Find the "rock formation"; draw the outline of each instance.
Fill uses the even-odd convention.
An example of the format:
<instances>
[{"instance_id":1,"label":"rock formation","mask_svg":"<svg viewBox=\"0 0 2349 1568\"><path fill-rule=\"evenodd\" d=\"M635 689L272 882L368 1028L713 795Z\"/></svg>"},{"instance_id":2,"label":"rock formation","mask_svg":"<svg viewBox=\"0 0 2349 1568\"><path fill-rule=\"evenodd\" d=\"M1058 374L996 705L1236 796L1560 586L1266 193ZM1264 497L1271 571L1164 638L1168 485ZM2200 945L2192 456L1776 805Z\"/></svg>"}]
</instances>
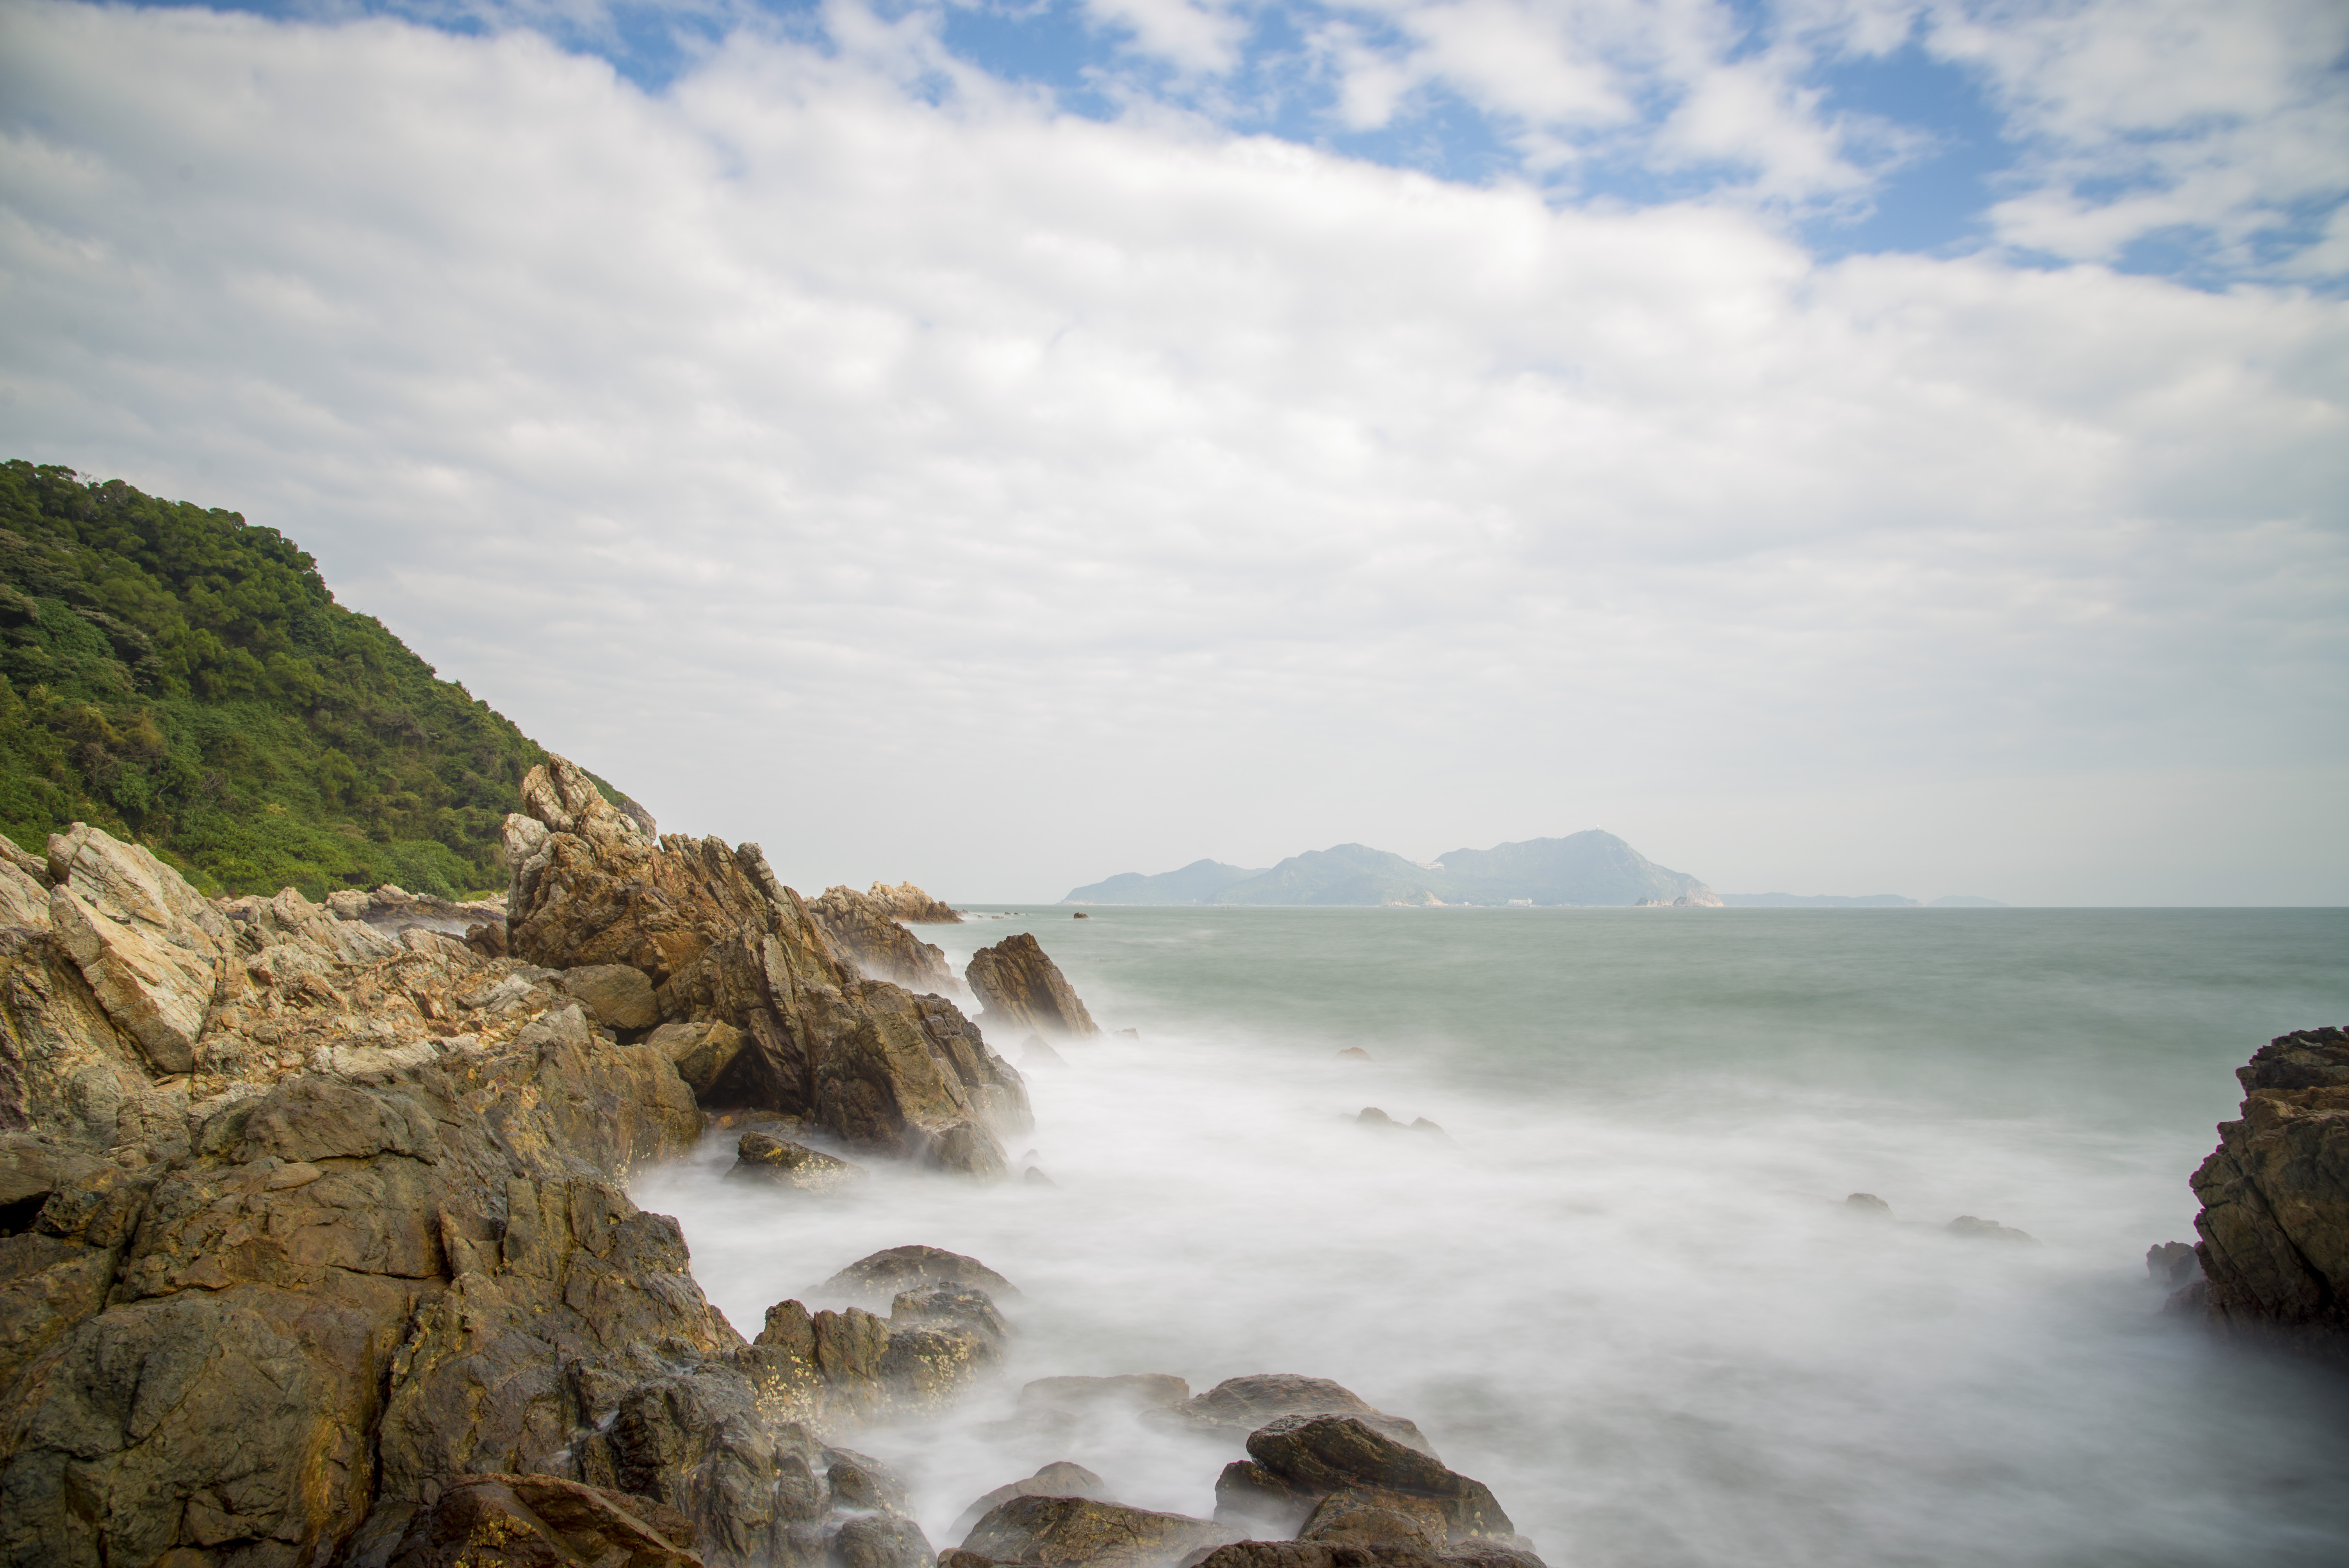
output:
<instances>
[{"instance_id":1,"label":"rock formation","mask_svg":"<svg viewBox=\"0 0 2349 1568\"><path fill-rule=\"evenodd\" d=\"M675 1222L635 1209L622 1184L633 1170L693 1146L706 1100L765 1098L856 1142L978 1172L1001 1164L990 1125L1025 1122L1019 1083L949 1005L854 975L753 851L675 838L659 846L565 763L532 776L532 815L513 821L520 956L495 956L417 920L393 935L347 897L343 917L295 893L209 902L149 851L78 824L36 856L0 840L0 1564L430 1564L504 1561L916 1568L928 1553L886 1476L816 1433L936 1410L999 1361L1004 1326L989 1297L968 1285L899 1294L887 1318L779 1304L748 1343L700 1295Z\"/></svg>"},{"instance_id":2,"label":"rock formation","mask_svg":"<svg viewBox=\"0 0 2349 1568\"><path fill-rule=\"evenodd\" d=\"M1031 934L1023 933L975 954L965 975L983 1008L978 1022L980 1031L1006 1040L1035 1034L1047 1037L1090 1038L1102 1034L1077 995Z\"/></svg>"},{"instance_id":3,"label":"rock formation","mask_svg":"<svg viewBox=\"0 0 2349 1568\"><path fill-rule=\"evenodd\" d=\"M2205 1278L2184 1287L2178 1305L2204 1312L2214 1326L2230 1334L2291 1348L2339 1363L2349 1363L2349 1030L2323 1026L2280 1037L2257 1051L2237 1075L2245 1092L2240 1119L2219 1125L2220 1143L2193 1177L2192 1184L2204 1207L2195 1222L2201 1239L2196 1250Z\"/></svg>"},{"instance_id":4,"label":"rock formation","mask_svg":"<svg viewBox=\"0 0 2349 1568\"><path fill-rule=\"evenodd\" d=\"M961 913L908 882L893 886L875 881L864 896L888 918L916 923L957 923L963 919Z\"/></svg>"},{"instance_id":5,"label":"rock formation","mask_svg":"<svg viewBox=\"0 0 2349 1568\"><path fill-rule=\"evenodd\" d=\"M651 842L636 821L605 801L581 769L553 757L523 783L524 811L508 817L508 943L514 956L554 969L621 965L641 972L665 1023L722 1023L744 1037L724 1067L698 1094L703 1105L758 1108L800 1118L860 1149L992 1178L1006 1171L999 1137L1031 1126L1023 1083L950 1002L860 975L795 892L778 882L758 847L674 835Z\"/></svg>"},{"instance_id":6,"label":"rock formation","mask_svg":"<svg viewBox=\"0 0 2349 1568\"><path fill-rule=\"evenodd\" d=\"M1485 1484L1451 1471L1425 1449L1401 1442L1356 1416L1316 1415L1279 1417L1248 1436L1249 1460L1228 1464L1216 1483L1218 1521L1311 1532L1385 1539L1397 1532L1392 1525L1358 1516L1376 1512L1406 1522L1400 1535L1434 1548L1482 1539L1515 1544L1514 1526Z\"/></svg>"},{"instance_id":7,"label":"rock formation","mask_svg":"<svg viewBox=\"0 0 2349 1568\"><path fill-rule=\"evenodd\" d=\"M887 981L917 992L958 995L964 990L937 946L921 942L878 903L844 886L834 886L808 905L810 913L828 938L868 977Z\"/></svg>"},{"instance_id":8,"label":"rock formation","mask_svg":"<svg viewBox=\"0 0 2349 1568\"><path fill-rule=\"evenodd\" d=\"M969 1560L1050 1568L1173 1568L1195 1552L1240 1539L1240 1531L1221 1523L1083 1497L1019 1495L990 1510L966 1539L958 1555L967 1568L977 1568Z\"/></svg>"}]
</instances>

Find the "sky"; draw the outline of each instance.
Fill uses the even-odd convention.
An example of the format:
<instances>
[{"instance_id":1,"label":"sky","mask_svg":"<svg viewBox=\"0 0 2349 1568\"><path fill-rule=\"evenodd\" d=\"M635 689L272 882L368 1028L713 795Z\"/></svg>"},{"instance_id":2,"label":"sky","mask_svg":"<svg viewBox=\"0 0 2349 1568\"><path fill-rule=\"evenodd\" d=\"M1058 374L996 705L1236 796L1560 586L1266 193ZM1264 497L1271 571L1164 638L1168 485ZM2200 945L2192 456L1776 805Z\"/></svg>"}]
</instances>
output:
<instances>
[{"instance_id":1,"label":"sky","mask_svg":"<svg viewBox=\"0 0 2349 1568\"><path fill-rule=\"evenodd\" d=\"M330 586L543 743L619 783L674 830L758 841L795 887L910 879L956 900L1041 901L1110 874L1363 842L1413 857L1600 827L1722 891L1975 895L2051 904L2349 903L2349 8L2333 0L1785 0L1019 1L664 6L550 0L195 8L0 1L0 449L276 526L315 554Z\"/></svg>"}]
</instances>

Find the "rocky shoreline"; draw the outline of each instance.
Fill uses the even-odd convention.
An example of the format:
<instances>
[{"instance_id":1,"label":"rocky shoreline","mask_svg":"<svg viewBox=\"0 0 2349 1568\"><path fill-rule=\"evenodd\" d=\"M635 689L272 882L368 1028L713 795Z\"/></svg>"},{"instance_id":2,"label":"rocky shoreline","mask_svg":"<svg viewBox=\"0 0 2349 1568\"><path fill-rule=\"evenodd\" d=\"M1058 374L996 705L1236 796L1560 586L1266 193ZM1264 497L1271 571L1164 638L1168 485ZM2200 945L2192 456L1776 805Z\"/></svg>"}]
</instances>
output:
<instances>
[{"instance_id":1,"label":"rocky shoreline","mask_svg":"<svg viewBox=\"0 0 2349 1568\"><path fill-rule=\"evenodd\" d=\"M1008 1174L1002 1140L1030 1126L1024 1083L946 994L955 978L897 920L944 909L909 885L805 901L776 881L757 847L671 835L605 800L583 771L557 758L532 774L506 832L512 882L502 908L377 892L207 901L148 851L78 824L38 854L0 846L0 1563L317 1568L561 1563L923 1568L936 1558L885 1467L843 1445L863 1429L941 1411L1000 1363L1009 1284L977 1262L915 1245L875 1254L823 1289L865 1303L830 1311L779 1301L748 1340L704 1299L676 1222L632 1204L626 1181L733 1119L820 1131L846 1150L982 1181ZM1090 1489L990 1501L951 1560L1038 1564L1532 1563L1495 1503L1346 1390L1297 1377L1243 1378L1194 1400L1177 1379L1144 1377L1169 1418L1244 1440L1211 1521L1128 1509ZM982 952L970 975L988 1027L1078 1039L1099 1032L1051 961L1024 936ZM796 1188L843 1179L849 1162L751 1130L737 1171ZM1285 1510L1280 1542L1247 1540L1267 1498Z\"/></svg>"},{"instance_id":2,"label":"rocky shoreline","mask_svg":"<svg viewBox=\"0 0 2349 1568\"><path fill-rule=\"evenodd\" d=\"M966 972L976 1023L942 954L899 923L944 907L908 885L804 900L776 880L757 847L669 834L605 800L585 773L557 758L532 774L505 831L512 881L502 905L374 892L208 901L147 851L78 824L38 853L0 843L0 1564L420 1568L535 1563L879 1568L1539 1568L1496 1497L1444 1464L1417 1427L1329 1382L1279 1373L1232 1379L1197 1397L1172 1375L1041 1378L1021 1392L1019 1419L1049 1434L1110 1407L1225 1447L1212 1519L1127 1507L1074 1458L977 1498L941 1554L909 1515L902 1481L851 1445L874 1427L930 1419L999 1373L1017 1288L978 1260L914 1244L873 1254L795 1299L776 1302L747 1339L704 1298L676 1222L629 1201L631 1174L691 1150L710 1128L741 1129L732 1179L773 1184L779 1203L859 1179L859 1166L795 1138L968 1181L1008 1177L1005 1140L1030 1129L1026 1085L994 1047L1024 1040L1034 1061L1102 1031L1032 936L983 948ZM2202 1280L2177 1298L2225 1330L2340 1356L2349 1280L2349 1037L2335 1028L2282 1037L2244 1068L2245 1110L2199 1175Z\"/></svg>"}]
</instances>

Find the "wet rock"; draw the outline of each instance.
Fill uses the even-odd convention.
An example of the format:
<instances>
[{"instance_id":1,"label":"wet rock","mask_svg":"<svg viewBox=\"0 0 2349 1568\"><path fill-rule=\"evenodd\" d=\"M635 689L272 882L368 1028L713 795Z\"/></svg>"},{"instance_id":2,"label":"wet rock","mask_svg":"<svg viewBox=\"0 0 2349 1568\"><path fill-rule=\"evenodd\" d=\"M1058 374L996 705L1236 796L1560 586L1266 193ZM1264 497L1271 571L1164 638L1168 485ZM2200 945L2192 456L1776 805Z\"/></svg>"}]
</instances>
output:
<instances>
[{"instance_id":1,"label":"wet rock","mask_svg":"<svg viewBox=\"0 0 2349 1568\"><path fill-rule=\"evenodd\" d=\"M937 945L923 943L876 903L847 887L836 885L808 904L809 913L835 945L867 976L900 985L913 991L958 995L964 990Z\"/></svg>"},{"instance_id":2,"label":"wet rock","mask_svg":"<svg viewBox=\"0 0 2349 1568\"><path fill-rule=\"evenodd\" d=\"M1218 1485L1219 1518L1229 1489L1235 1512L1242 1512L1274 1490L1263 1482L1268 1475L1292 1502L1310 1499L1316 1506L1335 1492L1363 1487L1426 1501L1442 1518L1449 1542L1478 1538L1514 1541L1515 1528L1485 1485L1451 1470L1427 1452L1396 1440L1354 1415L1279 1417L1249 1435L1247 1447L1256 1470L1235 1475L1229 1468Z\"/></svg>"},{"instance_id":3,"label":"wet rock","mask_svg":"<svg viewBox=\"0 0 2349 1568\"><path fill-rule=\"evenodd\" d=\"M758 1389L761 1408L776 1419L856 1425L934 1414L950 1405L1001 1362L1001 1334L959 1315L911 1315L900 1323L885 1320L859 1308L811 1312L795 1299L770 1307L761 1333L738 1363Z\"/></svg>"},{"instance_id":4,"label":"wet rock","mask_svg":"<svg viewBox=\"0 0 2349 1568\"><path fill-rule=\"evenodd\" d=\"M415 1511L388 1558L388 1568L478 1568L568 1563L611 1563L616 1568L702 1568L703 1559L693 1553L692 1522L657 1502L546 1475L481 1475L453 1478L436 1501Z\"/></svg>"},{"instance_id":5,"label":"wet rock","mask_svg":"<svg viewBox=\"0 0 2349 1568\"><path fill-rule=\"evenodd\" d=\"M1082 1563L1102 1568L1173 1568L1194 1552L1238 1539L1237 1532L1216 1522L1138 1509L1102 1501L1071 1496L1018 1496L1002 1502L985 1515L963 1542L961 1550L996 1561L1056 1568Z\"/></svg>"},{"instance_id":6,"label":"wet rock","mask_svg":"<svg viewBox=\"0 0 2349 1568\"><path fill-rule=\"evenodd\" d=\"M830 1561L840 1568L929 1568L935 1556L926 1539L913 1520L894 1514L867 1514L848 1519L831 1541Z\"/></svg>"},{"instance_id":7,"label":"wet rock","mask_svg":"<svg viewBox=\"0 0 2349 1568\"><path fill-rule=\"evenodd\" d=\"M1010 1282L976 1259L927 1245L911 1244L877 1252L842 1269L816 1289L819 1295L879 1305L894 1301L897 1295L926 1284L970 1285L994 1297L1016 1296L1019 1294Z\"/></svg>"},{"instance_id":8,"label":"wet rock","mask_svg":"<svg viewBox=\"0 0 2349 1568\"><path fill-rule=\"evenodd\" d=\"M1433 1449L1412 1421L1379 1411L1353 1393L1330 1380L1285 1374L1262 1374L1230 1378L1166 1413L1171 1418L1188 1427L1237 1436L1251 1432L1281 1417L1329 1415L1354 1416L1394 1440L1433 1456Z\"/></svg>"},{"instance_id":9,"label":"wet rock","mask_svg":"<svg viewBox=\"0 0 2349 1568\"><path fill-rule=\"evenodd\" d=\"M908 1505L906 1487L895 1472L870 1457L851 1450L835 1449L825 1450L828 1462L826 1475L834 1508L906 1512Z\"/></svg>"},{"instance_id":10,"label":"wet rock","mask_svg":"<svg viewBox=\"0 0 2349 1568\"><path fill-rule=\"evenodd\" d=\"M2201 1273L2199 1261L2193 1247L2187 1243L2171 1242L2155 1245L2148 1249L2146 1259L2148 1276L2154 1283L2173 1290L2185 1286L2199 1277Z\"/></svg>"},{"instance_id":11,"label":"wet rock","mask_svg":"<svg viewBox=\"0 0 2349 1568\"><path fill-rule=\"evenodd\" d=\"M2237 1074L2245 1093L2240 1119L2220 1124L2220 1144L2192 1179L2203 1207L2196 1221L2204 1284L2188 1286L2180 1305L2197 1307L2222 1332L2349 1365L2349 1030L2325 1026L2282 1036L2259 1049Z\"/></svg>"},{"instance_id":12,"label":"wet rock","mask_svg":"<svg viewBox=\"0 0 2349 1568\"><path fill-rule=\"evenodd\" d=\"M582 966L566 971L554 984L581 1003L598 1021L616 1031L632 1032L651 1029L662 1020L649 981L641 971L624 964Z\"/></svg>"},{"instance_id":13,"label":"wet rock","mask_svg":"<svg viewBox=\"0 0 2349 1568\"><path fill-rule=\"evenodd\" d=\"M966 1326L999 1345L1009 1336L1009 1326L987 1293L970 1286L949 1284L926 1284L900 1294L893 1300L889 1320L892 1329L940 1325Z\"/></svg>"},{"instance_id":14,"label":"wet rock","mask_svg":"<svg viewBox=\"0 0 2349 1568\"><path fill-rule=\"evenodd\" d=\"M1449 1539L1449 1526L1441 1507L1432 1499L1377 1487L1344 1487L1321 1499L1298 1532L1300 1538L1374 1547L1392 1546L1440 1552Z\"/></svg>"},{"instance_id":15,"label":"wet rock","mask_svg":"<svg viewBox=\"0 0 2349 1568\"><path fill-rule=\"evenodd\" d=\"M1965 1214L1953 1220L1944 1228L1949 1234L1971 1239L1996 1241L2013 1243L2036 1244L2035 1239L2026 1233L1994 1222Z\"/></svg>"},{"instance_id":16,"label":"wet rock","mask_svg":"<svg viewBox=\"0 0 2349 1568\"><path fill-rule=\"evenodd\" d=\"M957 923L963 920L962 914L909 882L893 885L875 881L864 896L891 919L916 923Z\"/></svg>"},{"instance_id":17,"label":"wet rock","mask_svg":"<svg viewBox=\"0 0 2349 1568\"><path fill-rule=\"evenodd\" d=\"M1545 1568L1540 1559L1524 1548L1489 1541L1472 1541L1434 1552L1411 1546L1390 1544L1367 1545L1341 1541L1271 1541L1252 1540L1220 1547L1197 1555L1181 1568Z\"/></svg>"},{"instance_id":18,"label":"wet rock","mask_svg":"<svg viewBox=\"0 0 2349 1568\"><path fill-rule=\"evenodd\" d=\"M1092 1038L1102 1033L1071 987L1032 935L1024 933L975 953L965 975L983 1007L978 1026L1001 1038L1034 1034L1054 1037Z\"/></svg>"},{"instance_id":19,"label":"wet rock","mask_svg":"<svg viewBox=\"0 0 2349 1568\"><path fill-rule=\"evenodd\" d=\"M804 1191L818 1192L834 1191L866 1174L861 1168L801 1144L754 1131L744 1134L738 1143L738 1161L727 1172L727 1180L759 1181Z\"/></svg>"},{"instance_id":20,"label":"wet rock","mask_svg":"<svg viewBox=\"0 0 2349 1568\"><path fill-rule=\"evenodd\" d=\"M969 1505L948 1530L951 1537L964 1539L985 1516L1002 1503L1021 1496L1061 1497L1104 1501L1108 1499L1106 1485L1099 1475L1074 1461L1061 1460L1043 1465L1031 1476L992 1490Z\"/></svg>"}]
</instances>

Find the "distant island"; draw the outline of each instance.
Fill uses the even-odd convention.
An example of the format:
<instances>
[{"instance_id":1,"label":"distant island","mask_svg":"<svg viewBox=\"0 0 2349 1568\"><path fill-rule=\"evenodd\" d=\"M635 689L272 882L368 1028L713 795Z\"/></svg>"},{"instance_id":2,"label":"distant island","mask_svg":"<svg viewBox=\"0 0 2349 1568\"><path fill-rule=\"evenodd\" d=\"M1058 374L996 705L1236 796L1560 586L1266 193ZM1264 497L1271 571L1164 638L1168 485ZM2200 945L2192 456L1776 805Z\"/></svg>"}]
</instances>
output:
<instances>
[{"instance_id":1,"label":"distant island","mask_svg":"<svg viewBox=\"0 0 2349 1568\"><path fill-rule=\"evenodd\" d=\"M1360 844L1342 844L1290 857L1266 870L1237 867L1203 859L1173 872L1150 875L1128 872L1069 892L1062 903L1360 906L1477 904L1615 906L1657 904L1719 907L1723 901L1697 878L1657 865L1614 834L1592 829L1568 836L1499 844L1488 850L1458 849L1427 863Z\"/></svg>"}]
</instances>

